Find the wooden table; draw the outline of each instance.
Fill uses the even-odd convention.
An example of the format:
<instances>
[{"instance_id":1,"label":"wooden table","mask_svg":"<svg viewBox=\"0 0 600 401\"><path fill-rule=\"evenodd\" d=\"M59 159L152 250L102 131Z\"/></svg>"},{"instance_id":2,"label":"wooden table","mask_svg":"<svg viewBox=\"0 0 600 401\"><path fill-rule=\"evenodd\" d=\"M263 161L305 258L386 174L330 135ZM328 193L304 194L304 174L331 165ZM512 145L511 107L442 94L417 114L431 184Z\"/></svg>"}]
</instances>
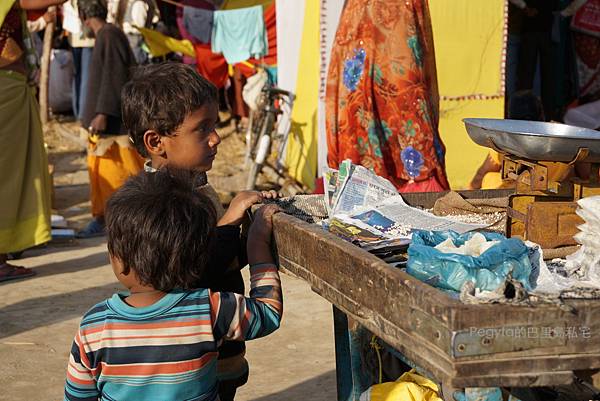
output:
<instances>
[{"instance_id":1,"label":"wooden table","mask_svg":"<svg viewBox=\"0 0 600 401\"><path fill-rule=\"evenodd\" d=\"M574 300L565 302L567 307L550 304L541 304L534 307L503 305L472 305L466 304L388 264L365 251L313 225L283 214L274 217L274 233L280 266L308 282L315 291L334 305L334 314L339 400L357 400L361 379L357 370L356 345L352 330L348 331L348 320L355 321L388 344L401 356L442 385L448 391L463 389L499 391L498 387L529 387L571 384L574 377L573 370L600 369L600 302L593 300ZM406 196L406 201L414 205L419 199L424 206L428 207L426 198ZM430 201L439 195L425 194ZM494 400L495 395L483 399Z\"/></svg>"}]
</instances>

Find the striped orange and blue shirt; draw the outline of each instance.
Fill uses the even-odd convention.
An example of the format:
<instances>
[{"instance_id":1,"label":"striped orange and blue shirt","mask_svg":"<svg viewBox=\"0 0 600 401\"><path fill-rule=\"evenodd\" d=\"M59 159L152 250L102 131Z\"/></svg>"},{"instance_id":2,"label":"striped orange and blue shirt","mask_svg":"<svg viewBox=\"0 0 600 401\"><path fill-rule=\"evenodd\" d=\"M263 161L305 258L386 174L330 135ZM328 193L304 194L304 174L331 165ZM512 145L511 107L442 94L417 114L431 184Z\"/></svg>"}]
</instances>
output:
<instances>
[{"instance_id":1,"label":"striped orange and blue shirt","mask_svg":"<svg viewBox=\"0 0 600 401\"><path fill-rule=\"evenodd\" d=\"M140 308L130 306L124 300L127 294L115 294L111 298L96 305L84 315L72 347L67 373L64 401L125 401L129 400L160 401L217 401L217 347L222 340L248 340L268 335L279 327L283 309L280 281L276 266L272 264L251 265L251 289L249 298L234 293L216 292L206 289L170 292L153 305Z\"/></svg>"}]
</instances>

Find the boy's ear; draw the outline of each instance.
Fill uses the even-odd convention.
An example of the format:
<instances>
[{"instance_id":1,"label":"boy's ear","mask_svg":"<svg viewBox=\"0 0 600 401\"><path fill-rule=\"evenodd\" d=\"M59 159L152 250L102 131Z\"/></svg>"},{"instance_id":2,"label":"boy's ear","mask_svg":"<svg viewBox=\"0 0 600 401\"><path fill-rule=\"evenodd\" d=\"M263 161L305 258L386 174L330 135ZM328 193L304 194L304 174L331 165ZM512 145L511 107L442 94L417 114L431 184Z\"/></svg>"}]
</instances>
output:
<instances>
[{"instance_id":1,"label":"boy's ear","mask_svg":"<svg viewBox=\"0 0 600 401\"><path fill-rule=\"evenodd\" d=\"M130 269L124 265L121 259L115 256L113 256L109 251L109 259L115 273L116 274L128 275L130 271Z\"/></svg>"},{"instance_id":2,"label":"boy's ear","mask_svg":"<svg viewBox=\"0 0 600 401\"><path fill-rule=\"evenodd\" d=\"M165 152L163 141L162 142L163 137L157 132L153 130L149 130L144 133L143 139L144 145L148 153L155 156L163 156Z\"/></svg>"}]
</instances>

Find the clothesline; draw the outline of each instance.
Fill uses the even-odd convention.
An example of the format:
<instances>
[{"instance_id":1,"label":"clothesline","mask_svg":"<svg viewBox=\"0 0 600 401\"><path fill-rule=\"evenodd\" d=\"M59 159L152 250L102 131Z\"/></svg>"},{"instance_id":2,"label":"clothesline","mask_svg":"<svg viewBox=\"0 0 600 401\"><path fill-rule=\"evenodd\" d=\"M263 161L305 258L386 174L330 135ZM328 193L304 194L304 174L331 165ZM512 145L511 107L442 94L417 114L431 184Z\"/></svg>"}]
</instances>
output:
<instances>
[{"instance_id":1,"label":"clothesline","mask_svg":"<svg viewBox=\"0 0 600 401\"><path fill-rule=\"evenodd\" d=\"M159 0L178 7L184 8L184 5L175 1L171 0Z\"/></svg>"}]
</instances>

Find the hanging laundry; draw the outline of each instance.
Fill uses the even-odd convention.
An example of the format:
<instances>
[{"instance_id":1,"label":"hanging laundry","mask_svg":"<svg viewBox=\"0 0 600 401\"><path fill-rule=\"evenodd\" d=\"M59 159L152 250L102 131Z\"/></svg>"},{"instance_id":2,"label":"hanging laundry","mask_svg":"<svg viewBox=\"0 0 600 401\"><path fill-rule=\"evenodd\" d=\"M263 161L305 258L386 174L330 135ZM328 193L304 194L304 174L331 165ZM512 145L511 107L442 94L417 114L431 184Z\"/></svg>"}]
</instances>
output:
<instances>
[{"instance_id":1,"label":"hanging laundry","mask_svg":"<svg viewBox=\"0 0 600 401\"><path fill-rule=\"evenodd\" d=\"M222 8L222 6L225 0L205 0L208 2L212 4L216 8Z\"/></svg>"},{"instance_id":2,"label":"hanging laundry","mask_svg":"<svg viewBox=\"0 0 600 401\"><path fill-rule=\"evenodd\" d=\"M267 34L267 40L268 46L267 55L259 59L253 58L249 59L247 64L243 62L241 63L235 64L235 67L240 69L241 73L247 78L248 78L256 73L255 65L267 65L267 72L269 73L270 79L275 79L271 82L277 82L277 40L276 11L276 4L274 1L270 6L266 7L263 14L265 27Z\"/></svg>"},{"instance_id":3,"label":"hanging laundry","mask_svg":"<svg viewBox=\"0 0 600 401\"><path fill-rule=\"evenodd\" d=\"M222 53L229 64L234 64L247 60L252 57L259 58L267 54L268 45L263 15L263 11L261 6L225 11L215 11L214 18L212 36L212 51L215 53Z\"/></svg>"},{"instance_id":4,"label":"hanging laundry","mask_svg":"<svg viewBox=\"0 0 600 401\"><path fill-rule=\"evenodd\" d=\"M175 52L184 54L194 58L195 54L193 44L188 40L180 40L164 35L157 31L144 28L136 27L142 34L151 54L155 57L161 57L166 55L171 52Z\"/></svg>"},{"instance_id":5,"label":"hanging laundry","mask_svg":"<svg viewBox=\"0 0 600 401\"><path fill-rule=\"evenodd\" d=\"M183 11L183 20L184 26L188 33L199 43L210 43L212 32L214 11L194 7L184 6Z\"/></svg>"},{"instance_id":6,"label":"hanging laundry","mask_svg":"<svg viewBox=\"0 0 600 401\"><path fill-rule=\"evenodd\" d=\"M223 10L230 10L251 7L260 5L266 7L276 2L273 0L214 0L215 5L219 8ZM215 3L221 3L221 6L219 6ZM292 1L298 1L294 0Z\"/></svg>"},{"instance_id":7,"label":"hanging laundry","mask_svg":"<svg viewBox=\"0 0 600 401\"><path fill-rule=\"evenodd\" d=\"M189 40L194 44L200 43L186 30L184 23L184 19L183 15L184 11L184 7L176 7L175 13L176 19L175 17L176 24L180 34L181 38ZM184 6L195 7L193 8L215 11L215 6L210 1L204 0L182 0L181 3ZM195 65L197 62L195 57L184 56L182 61L186 64L191 64Z\"/></svg>"},{"instance_id":8,"label":"hanging laundry","mask_svg":"<svg viewBox=\"0 0 600 401\"><path fill-rule=\"evenodd\" d=\"M228 80L228 65L222 54L216 54L212 52L210 44L206 44L196 43L194 47L196 54L196 67L199 73L214 84L218 88L223 88L226 84Z\"/></svg>"}]
</instances>

